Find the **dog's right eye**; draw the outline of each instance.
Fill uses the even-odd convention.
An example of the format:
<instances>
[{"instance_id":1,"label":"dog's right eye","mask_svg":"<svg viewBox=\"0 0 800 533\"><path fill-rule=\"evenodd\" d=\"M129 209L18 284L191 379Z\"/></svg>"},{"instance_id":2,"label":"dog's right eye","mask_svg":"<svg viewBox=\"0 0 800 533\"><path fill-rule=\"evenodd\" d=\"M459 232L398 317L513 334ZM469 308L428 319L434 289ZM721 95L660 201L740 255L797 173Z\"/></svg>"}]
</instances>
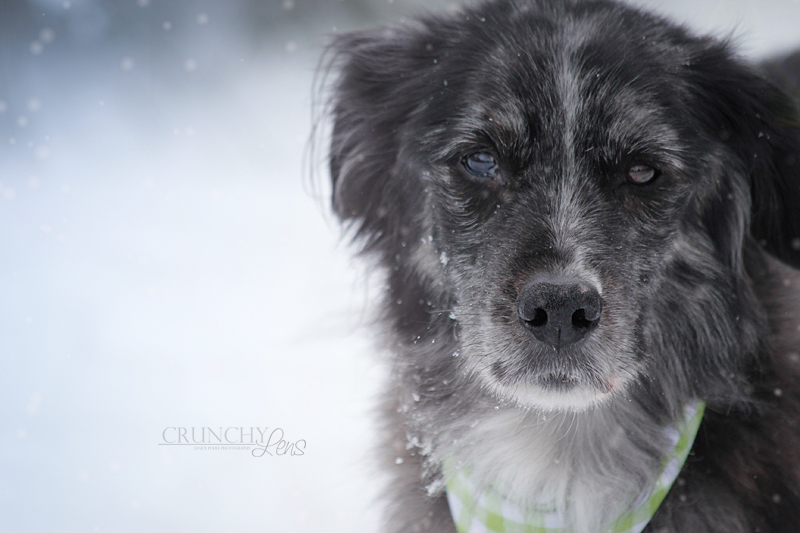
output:
<instances>
[{"instance_id":1,"label":"dog's right eye","mask_svg":"<svg viewBox=\"0 0 800 533\"><path fill-rule=\"evenodd\" d=\"M496 160L492 154L488 152L475 152L466 156L463 161L463 165L465 168L471 175L482 178L494 178L498 170L498 165Z\"/></svg>"},{"instance_id":2,"label":"dog's right eye","mask_svg":"<svg viewBox=\"0 0 800 533\"><path fill-rule=\"evenodd\" d=\"M626 176L626 180L633 185L645 185L655 180L659 176L659 172L652 167L642 164L638 164L630 167L627 172Z\"/></svg>"}]
</instances>

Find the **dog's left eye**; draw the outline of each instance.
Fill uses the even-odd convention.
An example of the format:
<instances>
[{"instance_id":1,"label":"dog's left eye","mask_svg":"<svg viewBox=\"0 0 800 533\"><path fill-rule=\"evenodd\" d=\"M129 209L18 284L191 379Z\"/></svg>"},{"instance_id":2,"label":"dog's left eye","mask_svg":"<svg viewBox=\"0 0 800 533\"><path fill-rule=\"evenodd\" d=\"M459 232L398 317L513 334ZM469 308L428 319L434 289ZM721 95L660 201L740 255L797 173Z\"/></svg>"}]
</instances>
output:
<instances>
[{"instance_id":1,"label":"dog's left eye","mask_svg":"<svg viewBox=\"0 0 800 533\"><path fill-rule=\"evenodd\" d=\"M651 182L658 177L659 173L656 169L647 165L638 164L640 165L634 165L629 168L626 175L626 180L630 183L636 185L643 185Z\"/></svg>"},{"instance_id":2,"label":"dog's left eye","mask_svg":"<svg viewBox=\"0 0 800 533\"><path fill-rule=\"evenodd\" d=\"M493 155L487 152L475 152L464 157L463 164L467 171L474 176L482 178L493 178L496 174L498 170L498 165L496 160Z\"/></svg>"}]
</instances>

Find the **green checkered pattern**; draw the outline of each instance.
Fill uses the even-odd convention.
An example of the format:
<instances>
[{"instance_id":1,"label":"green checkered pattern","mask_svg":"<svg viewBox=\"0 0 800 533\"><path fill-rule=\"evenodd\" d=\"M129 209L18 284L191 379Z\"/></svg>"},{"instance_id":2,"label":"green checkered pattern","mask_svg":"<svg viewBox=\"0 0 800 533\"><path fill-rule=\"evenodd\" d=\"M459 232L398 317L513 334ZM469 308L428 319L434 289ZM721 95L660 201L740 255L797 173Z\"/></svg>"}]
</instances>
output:
<instances>
[{"instance_id":1,"label":"green checkered pattern","mask_svg":"<svg viewBox=\"0 0 800 533\"><path fill-rule=\"evenodd\" d=\"M455 470L450 463L445 465L445 471L448 478L447 495L452 515L459 533L565 533L571 530L556 510L534 512L523 511L490 488L482 490L473 485L465 469ZM640 533L646 526L667 494L678 475L688 455L701 422L705 406L704 402L698 401L685 408L684 418L675 425L664 429L665 436L673 446L664 458L660 474L654 485L644 492L634 503L631 510L621 517L602 533Z\"/></svg>"}]
</instances>

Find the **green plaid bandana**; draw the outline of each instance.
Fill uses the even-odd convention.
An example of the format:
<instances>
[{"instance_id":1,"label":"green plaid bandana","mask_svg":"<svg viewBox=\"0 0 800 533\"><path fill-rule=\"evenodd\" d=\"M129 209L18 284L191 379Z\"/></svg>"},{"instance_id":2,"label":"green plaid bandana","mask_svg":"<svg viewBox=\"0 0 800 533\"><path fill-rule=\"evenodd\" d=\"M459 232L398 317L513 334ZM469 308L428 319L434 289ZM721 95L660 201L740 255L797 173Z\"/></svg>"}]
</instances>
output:
<instances>
[{"instance_id":1,"label":"green plaid bandana","mask_svg":"<svg viewBox=\"0 0 800 533\"><path fill-rule=\"evenodd\" d=\"M482 490L474 486L464 470L451 471L446 464L445 468L448 474L447 495L452 515L459 533L565 533L570 530L564 519L557 511L537 512L524 511L492 490ZM703 415L705 404L699 400L685 408L684 419L664 429L665 436L673 446L663 459L661 471L655 484L644 491L632 505L632 509L622 516L602 533L639 533L645 528L667 494L678 475L691 449Z\"/></svg>"}]
</instances>

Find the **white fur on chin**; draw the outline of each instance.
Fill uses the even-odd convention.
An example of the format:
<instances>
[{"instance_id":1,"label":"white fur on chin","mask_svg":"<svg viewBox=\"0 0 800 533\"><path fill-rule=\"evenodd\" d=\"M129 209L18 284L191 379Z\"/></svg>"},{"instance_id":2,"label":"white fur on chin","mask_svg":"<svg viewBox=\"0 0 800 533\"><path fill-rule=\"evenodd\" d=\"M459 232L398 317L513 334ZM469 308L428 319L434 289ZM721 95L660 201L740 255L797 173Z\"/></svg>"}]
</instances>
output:
<instances>
[{"instance_id":1,"label":"white fur on chin","mask_svg":"<svg viewBox=\"0 0 800 533\"><path fill-rule=\"evenodd\" d=\"M624 389L625 383L612 379L608 390L603 390L590 385L578 385L567 391L561 391L548 389L534 383L518 383L511 386L500 384L496 385L496 395L514 401L519 407L548 412L560 411L573 412L580 412L607 404L620 391Z\"/></svg>"}]
</instances>

